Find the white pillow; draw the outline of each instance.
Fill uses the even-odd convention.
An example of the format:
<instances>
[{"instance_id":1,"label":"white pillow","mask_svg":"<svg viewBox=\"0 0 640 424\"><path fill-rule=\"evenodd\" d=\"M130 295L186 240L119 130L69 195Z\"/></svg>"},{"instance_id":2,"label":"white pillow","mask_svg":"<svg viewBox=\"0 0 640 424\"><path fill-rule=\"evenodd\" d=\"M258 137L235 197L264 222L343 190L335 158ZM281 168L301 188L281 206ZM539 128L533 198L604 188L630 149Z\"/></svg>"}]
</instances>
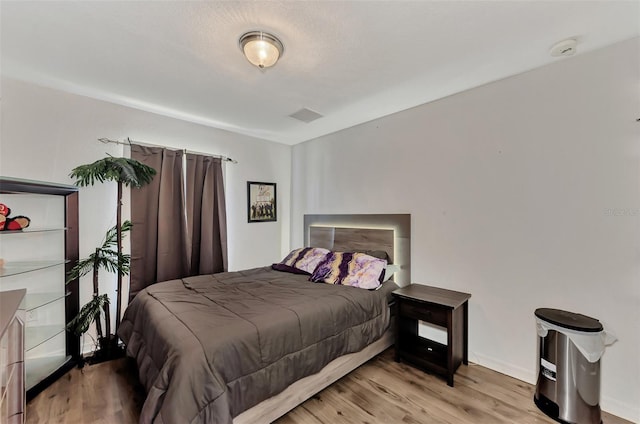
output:
<instances>
[{"instance_id":1,"label":"white pillow","mask_svg":"<svg viewBox=\"0 0 640 424\"><path fill-rule=\"evenodd\" d=\"M387 264L385 270L385 274L383 278L383 282L385 282L389 280L396 272L400 271L401 267L399 265L395 264Z\"/></svg>"}]
</instances>

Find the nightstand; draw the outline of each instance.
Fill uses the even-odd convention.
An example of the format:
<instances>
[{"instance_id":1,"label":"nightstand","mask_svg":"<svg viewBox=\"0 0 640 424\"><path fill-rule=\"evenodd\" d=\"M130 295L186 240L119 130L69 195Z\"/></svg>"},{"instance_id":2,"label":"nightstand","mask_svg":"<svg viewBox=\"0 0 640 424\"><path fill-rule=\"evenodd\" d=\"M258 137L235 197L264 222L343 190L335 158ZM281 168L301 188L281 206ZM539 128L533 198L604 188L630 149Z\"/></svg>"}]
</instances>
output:
<instances>
[{"instance_id":1,"label":"nightstand","mask_svg":"<svg viewBox=\"0 0 640 424\"><path fill-rule=\"evenodd\" d=\"M417 284L413 284L396 290L392 293L396 301L397 314L396 318L397 328L395 349L396 353L396 361L405 360L425 370L446 376L448 385L453 387L454 374L461 363L468 364L468 301L470 294L434 287ZM423 321L446 329L447 335L447 344L442 344L436 341L418 336L418 321Z\"/></svg>"}]
</instances>

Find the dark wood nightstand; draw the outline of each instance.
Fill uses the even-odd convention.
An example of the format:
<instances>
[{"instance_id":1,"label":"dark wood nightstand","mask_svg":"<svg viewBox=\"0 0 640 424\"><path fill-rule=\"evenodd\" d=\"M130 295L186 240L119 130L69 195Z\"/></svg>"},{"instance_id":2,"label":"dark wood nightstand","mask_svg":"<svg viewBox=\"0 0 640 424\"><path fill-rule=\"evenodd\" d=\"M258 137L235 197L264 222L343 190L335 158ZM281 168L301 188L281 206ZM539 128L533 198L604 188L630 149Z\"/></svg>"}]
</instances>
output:
<instances>
[{"instance_id":1,"label":"dark wood nightstand","mask_svg":"<svg viewBox=\"0 0 640 424\"><path fill-rule=\"evenodd\" d=\"M392 293L396 301L397 313L396 317L397 329L395 349L396 353L396 361L403 359L423 369L446 376L448 385L453 387L454 374L461 363L468 364L468 301L470 294L434 287L417 284L413 284L396 290ZM418 321L422 321L445 328L447 332L447 345L418 336Z\"/></svg>"}]
</instances>

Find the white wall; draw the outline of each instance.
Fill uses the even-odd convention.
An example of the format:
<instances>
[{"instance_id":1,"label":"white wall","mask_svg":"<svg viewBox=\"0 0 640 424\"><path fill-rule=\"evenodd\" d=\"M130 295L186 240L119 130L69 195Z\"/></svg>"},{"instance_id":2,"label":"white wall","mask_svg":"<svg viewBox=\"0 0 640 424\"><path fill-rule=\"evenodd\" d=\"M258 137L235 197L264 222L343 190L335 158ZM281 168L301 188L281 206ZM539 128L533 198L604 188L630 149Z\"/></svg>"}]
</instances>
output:
<instances>
[{"instance_id":1,"label":"white wall","mask_svg":"<svg viewBox=\"0 0 640 424\"><path fill-rule=\"evenodd\" d=\"M0 175L66 183L72 167L123 152L119 146L98 144L96 138L133 139L233 157L240 163L226 165L227 206L229 234L229 263L232 270L267 264L281 258L292 246L302 245L302 221L304 213L412 213L412 280L471 292L470 359L532 383L535 377L536 343L533 310L538 307L555 307L591 315L608 323L620 339L602 358L602 409L640 422L640 241L640 186L639 159L640 70L637 39L580 56L296 146L289 147L4 78L1 87ZM80 255L85 256L102 240L105 230L115 222L115 186L109 184L80 189ZM276 223L246 224L246 180L278 182L279 219ZM89 300L90 280L82 281L81 302Z\"/></svg>"},{"instance_id":2,"label":"white wall","mask_svg":"<svg viewBox=\"0 0 640 424\"><path fill-rule=\"evenodd\" d=\"M608 349L602 360L602 408L616 414L640 422L640 181L639 177L640 137L640 96L639 39L635 39L595 52L563 60L538 69L295 146L292 161L292 246L303 245L302 220L305 213L412 213L412 280L472 293L470 304L470 360L535 384L537 338L533 311L539 307L551 307L582 313L605 321L618 335L619 341Z\"/></svg>"},{"instance_id":3,"label":"white wall","mask_svg":"<svg viewBox=\"0 0 640 424\"><path fill-rule=\"evenodd\" d=\"M74 183L67 175L74 167L100 159L109 154L120 157L123 153L122 146L97 142L97 138L104 137L119 140L126 138L213 154L223 154L237 160L238 164L226 164L225 172L228 230L229 269L234 270L266 265L280 260L289 249L290 173L291 147L190 123L72 94L41 87L3 77L1 89L0 175L67 184ZM102 240L107 229L115 224L116 184L106 184L80 189L80 257L86 257ZM246 197L246 182L251 180L277 182L278 208L278 222L247 224ZM89 300L91 292L90 275L81 280L81 305ZM114 276L102 275L101 285L113 293Z\"/></svg>"}]
</instances>

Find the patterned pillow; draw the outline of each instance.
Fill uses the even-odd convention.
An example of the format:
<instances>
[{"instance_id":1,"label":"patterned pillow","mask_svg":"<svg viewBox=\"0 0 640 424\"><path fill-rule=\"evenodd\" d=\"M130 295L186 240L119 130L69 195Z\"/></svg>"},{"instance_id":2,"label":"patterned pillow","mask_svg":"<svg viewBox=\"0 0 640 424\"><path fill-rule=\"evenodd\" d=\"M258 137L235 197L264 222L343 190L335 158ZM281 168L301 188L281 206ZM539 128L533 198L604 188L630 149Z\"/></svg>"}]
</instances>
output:
<instances>
[{"instance_id":1,"label":"patterned pillow","mask_svg":"<svg viewBox=\"0 0 640 424\"><path fill-rule=\"evenodd\" d=\"M292 251L279 263L272 265L272 268L277 270L299 274L304 274L308 275L312 274L318 265L330 252L329 250L322 248L300 248Z\"/></svg>"},{"instance_id":2,"label":"patterned pillow","mask_svg":"<svg viewBox=\"0 0 640 424\"><path fill-rule=\"evenodd\" d=\"M331 284L339 284L368 289L376 289L381 285L380 277L386 266L386 260L379 259L362 253L330 252L318 266L310 278L312 282L323 282Z\"/></svg>"},{"instance_id":3,"label":"patterned pillow","mask_svg":"<svg viewBox=\"0 0 640 424\"><path fill-rule=\"evenodd\" d=\"M387 252L382 250L357 250L353 252L356 253L362 253L376 258L385 260L388 262L390 258Z\"/></svg>"}]
</instances>

